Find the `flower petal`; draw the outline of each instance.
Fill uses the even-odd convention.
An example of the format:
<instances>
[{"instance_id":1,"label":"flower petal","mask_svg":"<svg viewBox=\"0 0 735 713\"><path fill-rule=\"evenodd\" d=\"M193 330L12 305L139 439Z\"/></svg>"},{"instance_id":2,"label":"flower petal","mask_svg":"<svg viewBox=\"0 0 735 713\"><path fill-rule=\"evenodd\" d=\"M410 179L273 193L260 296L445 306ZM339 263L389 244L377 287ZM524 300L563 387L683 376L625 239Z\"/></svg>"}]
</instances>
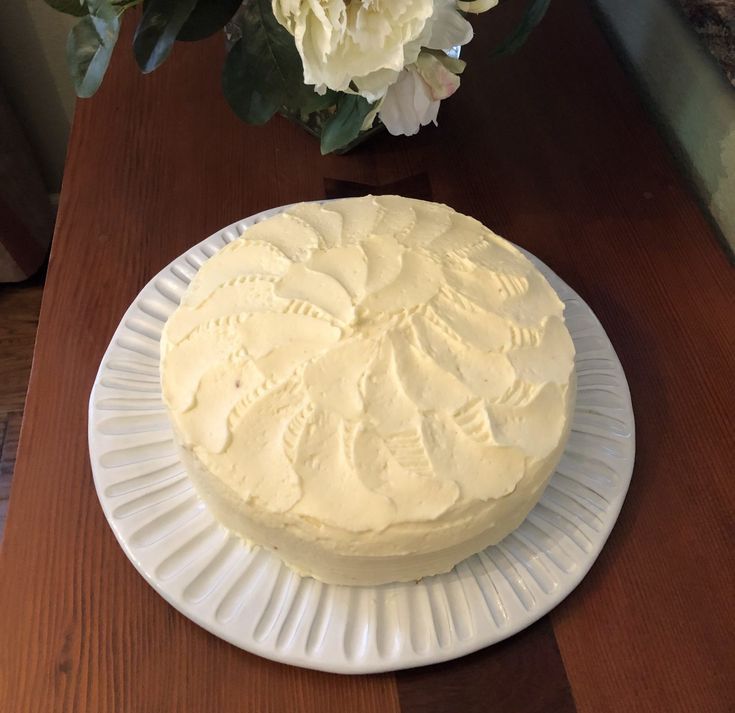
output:
<instances>
[{"instance_id":1,"label":"flower petal","mask_svg":"<svg viewBox=\"0 0 735 713\"><path fill-rule=\"evenodd\" d=\"M434 11L431 20L431 33L424 46L430 49L445 50L455 46L464 45L471 41L473 34L472 26L457 10L454 0L436 0Z\"/></svg>"},{"instance_id":2,"label":"flower petal","mask_svg":"<svg viewBox=\"0 0 735 713\"><path fill-rule=\"evenodd\" d=\"M440 102L432 98L430 89L413 66L402 72L397 82L389 87L379 111L379 115L389 132L394 135L414 135L419 131L420 127L436 121Z\"/></svg>"},{"instance_id":3,"label":"flower petal","mask_svg":"<svg viewBox=\"0 0 735 713\"><path fill-rule=\"evenodd\" d=\"M423 52L419 57L416 64L417 71L429 88L433 100L442 100L452 95L459 88L460 82L460 78L449 70L437 56L427 52Z\"/></svg>"}]
</instances>

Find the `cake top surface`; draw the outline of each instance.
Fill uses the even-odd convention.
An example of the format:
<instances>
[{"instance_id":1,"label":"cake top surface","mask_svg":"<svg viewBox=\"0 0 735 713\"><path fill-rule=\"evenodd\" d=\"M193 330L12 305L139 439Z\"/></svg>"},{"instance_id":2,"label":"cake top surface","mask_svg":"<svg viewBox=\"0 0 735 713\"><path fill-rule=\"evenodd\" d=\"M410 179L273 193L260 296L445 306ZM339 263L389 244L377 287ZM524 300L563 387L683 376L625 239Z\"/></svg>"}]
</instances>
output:
<instances>
[{"instance_id":1,"label":"cake top surface","mask_svg":"<svg viewBox=\"0 0 735 713\"><path fill-rule=\"evenodd\" d=\"M563 320L563 304L540 272L513 246L475 220L442 205L392 196L299 204L253 226L204 264L165 326L162 341L162 392L179 436L202 464L242 499L271 513L289 513L317 524L352 532L379 531L412 523L432 523L471 512L473 505L508 496L524 476L554 456L566 431L575 350Z\"/></svg>"}]
</instances>

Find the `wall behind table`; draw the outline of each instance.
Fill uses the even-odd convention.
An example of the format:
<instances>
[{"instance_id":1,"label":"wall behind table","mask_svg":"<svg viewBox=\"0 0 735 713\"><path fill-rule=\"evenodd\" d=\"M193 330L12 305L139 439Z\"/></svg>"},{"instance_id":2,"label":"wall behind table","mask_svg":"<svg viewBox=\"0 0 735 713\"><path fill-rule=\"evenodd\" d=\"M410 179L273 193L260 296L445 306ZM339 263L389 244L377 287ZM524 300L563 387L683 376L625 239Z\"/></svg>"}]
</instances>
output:
<instances>
[{"instance_id":1,"label":"wall behind table","mask_svg":"<svg viewBox=\"0 0 735 713\"><path fill-rule=\"evenodd\" d=\"M729 245L735 252L735 93L724 73L694 32L679 6L670 0L591 0L611 38L614 47L627 65L647 100L647 104L663 133L691 179L703 207L707 211Z\"/></svg>"},{"instance_id":2,"label":"wall behind table","mask_svg":"<svg viewBox=\"0 0 735 713\"><path fill-rule=\"evenodd\" d=\"M54 11L41 0L0 0L0 83L17 118L22 126L39 166L47 191L52 194L59 192L70 125L74 107L74 92L67 71L65 56L66 36L75 19Z\"/></svg>"}]
</instances>

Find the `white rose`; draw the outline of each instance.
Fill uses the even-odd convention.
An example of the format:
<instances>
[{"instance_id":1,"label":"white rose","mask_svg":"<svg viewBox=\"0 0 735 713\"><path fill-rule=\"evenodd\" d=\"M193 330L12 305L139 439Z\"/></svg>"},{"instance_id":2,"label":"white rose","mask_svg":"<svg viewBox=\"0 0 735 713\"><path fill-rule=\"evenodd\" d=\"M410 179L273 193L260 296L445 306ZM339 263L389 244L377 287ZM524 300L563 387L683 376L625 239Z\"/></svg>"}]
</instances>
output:
<instances>
[{"instance_id":1,"label":"white rose","mask_svg":"<svg viewBox=\"0 0 735 713\"><path fill-rule=\"evenodd\" d=\"M275 18L295 37L295 43L303 62L305 83L316 85L318 92L328 88L337 91L347 91L353 82L360 94L373 103L386 95L387 88L396 82L406 66L416 62L421 48L444 49L469 42L472 37L472 27L457 10L456 0L272 0Z\"/></svg>"}]
</instances>

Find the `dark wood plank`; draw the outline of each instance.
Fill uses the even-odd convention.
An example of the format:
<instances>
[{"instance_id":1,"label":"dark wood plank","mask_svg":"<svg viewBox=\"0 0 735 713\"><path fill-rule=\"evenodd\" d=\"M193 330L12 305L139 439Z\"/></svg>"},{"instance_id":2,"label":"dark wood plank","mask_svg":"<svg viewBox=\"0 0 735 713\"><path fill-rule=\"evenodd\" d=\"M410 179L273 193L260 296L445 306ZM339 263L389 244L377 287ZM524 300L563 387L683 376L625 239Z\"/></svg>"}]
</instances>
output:
<instances>
[{"instance_id":1,"label":"dark wood plank","mask_svg":"<svg viewBox=\"0 0 735 713\"><path fill-rule=\"evenodd\" d=\"M427 173L423 173L413 176L409 176L400 180L378 185L328 178L324 178L324 196L329 199L337 199L363 196L368 194L377 195L399 195L411 198L430 201L434 200L429 177Z\"/></svg>"},{"instance_id":2,"label":"dark wood plank","mask_svg":"<svg viewBox=\"0 0 735 713\"><path fill-rule=\"evenodd\" d=\"M10 487L16 452L21 414L0 414L0 545L2 542L9 503ZM13 418L12 432L8 433L11 429L9 418Z\"/></svg>"},{"instance_id":3,"label":"dark wood plank","mask_svg":"<svg viewBox=\"0 0 735 713\"><path fill-rule=\"evenodd\" d=\"M1 540L7 518L7 515L9 507L9 499L0 499L0 547L2 543Z\"/></svg>"},{"instance_id":4,"label":"dark wood plank","mask_svg":"<svg viewBox=\"0 0 735 713\"><path fill-rule=\"evenodd\" d=\"M198 629L156 596L128 563L103 519L92 485L86 445L86 401L100 358L123 311L152 274L196 241L234 220L274 205L324 197L325 179L379 186L426 174L434 198L475 216L544 259L587 299L610 333L629 376L638 420L639 458L630 497L611 542L583 586L552 616L559 653L546 632L534 670L567 706L567 678L579 711L726 710L733 708L733 617L731 559L734 451L728 406L733 402L733 302L735 274L581 0L554 2L548 19L521 53L495 61L488 51L518 8L507 2L480 19L462 90L441 109L439 126L408 140L383 136L345 157L320 157L317 143L280 118L263 128L244 127L230 114L219 93L222 39L177 47L171 59L152 76L138 76L128 48L132 29L128 22L103 90L76 113L4 543L0 552L0 639L18 643L0 648L0 710L75 711L398 711L395 677L337 677L281 666L238 651ZM500 682L518 675L519 653L537 628L477 657L435 669L438 683L423 679L439 710L476 705L476 692L451 684L466 667L489 665ZM535 710L519 689L516 700Z\"/></svg>"},{"instance_id":5,"label":"dark wood plank","mask_svg":"<svg viewBox=\"0 0 735 713\"><path fill-rule=\"evenodd\" d=\"M6 475L2 466L2 456L8 424L8 415L0 412L0 545L2 541L7 514L10 486L10 476Z\"/></svg>"},{"instance_id":6,"label":"dark wood plank","mask_svg":"<svg viewBox=\"0 0 735 713\"><path fill-rule=\"evenodd\" d=\"M22 412L12 412L8 414L0 414L0 500L8 500L10 493L10 488L15 462L20 433L22 417Z\"/></svg>"},{"instance_id":7,"label":"dark wood plank","mask_svg":"<svg viewBox=\"0 0 735 713\"><path fill-rule=\"evenodd\" d=\"M519 713L572 713L576 710L571 690L557 646L550 620L546 617L513 638L458 660L423 668L401 671L396 674L401 713L443 713L447 711L460 711L464 713Z\"/></svg>"},{"instance_id":8,"label":"dark wood plank","mask_svg":"<svg viewBox=\"0 0 735 713\"><path fill-rule=\"evenodd\" d=\"M0 458L3 451L6 434L7 430L8 420L8 414L0 412ZM0 487L0 496L4 491ZM0 468L0 474L2 474L2 468Z\"/></svg>"},{"instance_id":9,"label":"dark wood plank","mask_svg":"<svg viewBox=\"0 0 735 713\"><path fill-rule=\"evenodd\" d=\"M0 412L22 411L24 404L30 372L43 287L43 278L41 276L27 282L16 285L0 285L0 375Z\"/></svg>"},{"instance_id":10,"label":"dark wood plank","mask_svg":"<svg viewBox=\"0 0 735 713\"><path fill-rule=\"evenodd\" d=\"M0 388L0 543L3 538L8 502L26 391L30 372L43 284L43 274L21 284L11 285L0 285Z\"/></svg>"}]
</instances>

